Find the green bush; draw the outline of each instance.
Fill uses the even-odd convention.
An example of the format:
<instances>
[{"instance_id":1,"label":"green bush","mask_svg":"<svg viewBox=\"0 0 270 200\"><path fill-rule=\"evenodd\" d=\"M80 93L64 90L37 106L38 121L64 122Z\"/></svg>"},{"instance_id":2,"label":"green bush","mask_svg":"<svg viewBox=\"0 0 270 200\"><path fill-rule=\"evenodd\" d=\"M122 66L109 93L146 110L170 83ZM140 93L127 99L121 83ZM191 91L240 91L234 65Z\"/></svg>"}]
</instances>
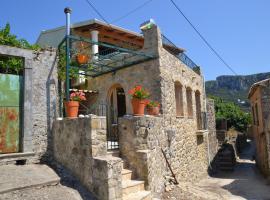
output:
<instances>
[{"instance_id":1,"label":"green bush","mask_svg":"<svg viewBox=\"0 0 270 200\"><path fill-rule=\"evenodd\" d=\"M227 102L222 99L219 97L211 96L210 98L214 100L215 104L215 109L216 119L226 119L227 121L228 128L234 128L239 131L241 132L245 132L246 131L248 126L251 122L251 114L243 111L241 109L239 106L231 102Z\"/></svg>"}]
</instances>

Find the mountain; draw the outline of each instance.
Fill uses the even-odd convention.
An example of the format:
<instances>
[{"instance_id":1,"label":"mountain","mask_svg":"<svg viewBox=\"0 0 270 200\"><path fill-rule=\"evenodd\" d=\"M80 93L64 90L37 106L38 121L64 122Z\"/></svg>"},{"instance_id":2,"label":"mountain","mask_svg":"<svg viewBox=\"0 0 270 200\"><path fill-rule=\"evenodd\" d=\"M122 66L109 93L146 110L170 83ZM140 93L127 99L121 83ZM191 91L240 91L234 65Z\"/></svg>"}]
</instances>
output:
<instances>
[{"instance_id":1,"label":"mountain","mask_svg":"<svg viewBox=\"0 0 270 200\"><path fill-rule=\"evenodd\" d=\"M247 97L248 95L249 89L253 83L269 78L270 78L270 72L266 72L268 73L263 73L248 75L239 75L235 76L225 75L217 77L216 80L206 81L205 85L206 89L206 92L208 96L216 96L220 97L225 100L233 102L237 104L243 109L247 111L249 110L249 101Z\"/></svg>"}]
</instances>

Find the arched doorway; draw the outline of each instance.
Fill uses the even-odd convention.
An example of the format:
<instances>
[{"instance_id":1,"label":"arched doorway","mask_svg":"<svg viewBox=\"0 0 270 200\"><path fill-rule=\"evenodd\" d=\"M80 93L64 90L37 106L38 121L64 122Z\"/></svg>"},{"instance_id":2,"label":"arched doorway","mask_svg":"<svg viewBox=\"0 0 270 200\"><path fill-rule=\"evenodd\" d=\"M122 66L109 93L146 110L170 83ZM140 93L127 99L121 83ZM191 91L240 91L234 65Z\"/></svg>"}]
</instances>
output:
<instances>
[{"instance_id":1,"label":"arched doorway","mask_svg":"<svg viewBox=\"0 0 270 200\"><path fill-rule=\"evenodd\" d=\"M118 139L118 119L119 117L123 117L126 113L126 99L125 92L121 85L120 84L116 84L109 89L108 96L108 102L107 123L107 146L108 150L118 149L119 148Z\"/></svg>"}]
</instances>

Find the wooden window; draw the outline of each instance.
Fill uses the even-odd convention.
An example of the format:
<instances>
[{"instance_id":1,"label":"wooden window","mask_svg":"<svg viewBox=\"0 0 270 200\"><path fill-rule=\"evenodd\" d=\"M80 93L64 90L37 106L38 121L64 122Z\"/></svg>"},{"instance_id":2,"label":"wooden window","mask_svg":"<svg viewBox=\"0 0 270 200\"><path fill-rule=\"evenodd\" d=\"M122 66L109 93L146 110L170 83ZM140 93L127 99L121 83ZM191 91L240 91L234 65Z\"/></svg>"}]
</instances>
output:
<instances>
[{"instance_id":1,"label":"wooden window","mask_svg":"<svg viewBox=\"0 0 270 200\"><path fill-rule=\"evenodd\" d=\"M252 106L252 112L253 124L256 125L256 121L255 110L254 106Z\"/></svg>"},{"instance_id":2,"label":"wooden window","mask_svg":"<svg viewBox=\"0 0 270 200\"><path fill-rule=\"evenodd\" d=\"M201 109L201 96L199 91L196 91L195 93L196 107L196 111L197 125L197 129L200 130L202 129L202 119L201 112L202 114Z\"/></svg>"},{"instance_id":3,"label":"wooden window","mask_svg":"<svg viewBox=\"0 0 270 200\"><path fill-rule=\"evenodd\" d=\"M182 88L183 88L181 84L179 82L175 82L175 94L176 110L176 116L184 116L183 105L183 93Z\"/></svg>"},{"instance_id":4,"label":"wooden window","mask_svg":"<svg viewBox=\"0 0 270 200\"><path fill-rule=\"evenodd\" d=\"M188 117L193 117L193 109L192 96L192 92L191 88L188 87L186 90L186 95L187 105L187 109Z\"/></svg>"},{"instance_id":5,"label":"wooden window","mask_svg":"<svg viewBox=\"0 0 270 200\"><path fill-rule=\"evenodd\" d=\"M259 120L258 109L258 105L256 102L255 106L256 118L256 125L259 126Z\"/></svg>"}]
</instances>

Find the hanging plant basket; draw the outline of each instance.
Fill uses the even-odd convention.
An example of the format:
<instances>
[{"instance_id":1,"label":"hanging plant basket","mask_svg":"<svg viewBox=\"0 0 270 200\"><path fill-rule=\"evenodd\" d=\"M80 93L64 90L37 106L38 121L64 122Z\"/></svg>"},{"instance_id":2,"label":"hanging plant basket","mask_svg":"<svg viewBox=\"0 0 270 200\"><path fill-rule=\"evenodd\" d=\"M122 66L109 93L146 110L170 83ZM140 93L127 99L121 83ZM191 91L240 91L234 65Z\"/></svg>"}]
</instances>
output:
<instances>
[{"instance_id":1,"label":"hanging plant basket","mask_svg":"<svg viewBox=\"0 0 270 200\"><path fill-rule=\"evenodd\" d=\"M89 56L85 54L78 54L77 57L77 62L80 64L87 64L89 59Z\"/></svg>"}]
</instances>

